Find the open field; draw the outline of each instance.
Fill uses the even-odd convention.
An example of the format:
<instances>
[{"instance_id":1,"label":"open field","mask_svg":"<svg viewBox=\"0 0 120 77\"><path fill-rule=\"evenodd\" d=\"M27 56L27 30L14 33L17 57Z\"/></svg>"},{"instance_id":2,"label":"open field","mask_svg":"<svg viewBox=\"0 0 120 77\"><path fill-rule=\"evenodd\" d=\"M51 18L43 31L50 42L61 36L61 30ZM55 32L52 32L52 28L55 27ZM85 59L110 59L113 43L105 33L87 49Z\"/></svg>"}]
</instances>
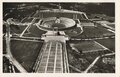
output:
<instances>
[{"instance_id":1,"label":"open field","mask_svg":"<svg viewBox=\"0 0 120 77\"><path fill-rule=\"evenodd\" d=\"M17 34L23 33L22 32L26 27L28 25L21 26L23 25L15 25L11 24L10 27L10 33L12 34L16 33ZM6 25L3 25L3 33L6 33Z\"/></svg>"},{"instance_id":2,"label":"open field","mask_svg":"<svg viewBox=\"0 0 120 77\"><path fill-rule=\"evenodd\" d=\"M104 39L100 40L95 40L98 42L103 45L109 49L113 51L115 51L115 39Z\"/></svg>"},{"instance_id":3,"label":"open field","mask_svg":"<svg viewBox=\"0 0 120 77\"><path fill-rule=\"evenodd\" d=\"M6 41L7 40L3 39L3 54L6 54Z\"/></svg>"},{"instance_id":4,"label":"open field","mask_svg":"<svg viewBox=\"0 0 120 77\"><path fill-rule=\"evenodd\" d=\"M75 36L71 36L73 35L69 33L69 36L72 38L77 38L81 39L90 38L95 38L99 37L108 36L115 35L115 34L102 27L84 27L83 29L83 33L79 35Z\"/></svg>"},{"instance_id":5,"label":"open field","mask_svg":"<svg viewBox=\"0 0 120 77\"><path fill-rule=\"evenodd\" d=\"M42 46L43 42L37 42L23 41L12 40L11 43L11 52L13 56L13 58L14 56L16 60L29 72L31 71L35 61L38 55L38 53L39 53Z\"/></svg>"},{"instance_id":6,"label":"open field","mask_svg":"<svg viewBox=\"0 0 120 77\"><path fill-rule=\"evenodd\" d=\"M38 29L36 25L31 25L31 27L25 32L29 32L22 35L28 37L41 37L42 33L43 34L47 32L39 29L39 27Z\"/></svg>"},{"instance_id":7,"label":"open field","mask_svg":"<svg viewBox=\"0 0 120 77\"><path fill-rule=\"evenodd\" d=\"M14 35L14 33L18 34L22 33L22 32L26 27L28 25L24 26L20 26L19 24L18 28L17 28L13 26L11 26L11 33L13 33Z\"/></svg>"}]
</instances>

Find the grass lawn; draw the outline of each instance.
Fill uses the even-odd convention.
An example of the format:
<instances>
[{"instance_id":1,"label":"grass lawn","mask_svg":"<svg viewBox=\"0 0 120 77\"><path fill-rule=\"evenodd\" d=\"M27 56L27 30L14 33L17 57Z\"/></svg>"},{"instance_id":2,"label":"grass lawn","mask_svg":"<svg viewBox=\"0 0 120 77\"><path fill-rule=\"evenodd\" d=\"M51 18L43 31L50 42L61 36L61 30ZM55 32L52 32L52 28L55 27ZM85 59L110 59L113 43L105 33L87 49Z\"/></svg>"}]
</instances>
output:
<instances>
[{"instance_id":1,"label":"grass lawn","mask_svg":"<svg viewBox=\"0 0 120 77\"><path fill-rule=\"evenodd\" d=\"M23 36L30 37L41 37L42 34L46 33L46 31L41 30L36 27L38 26L33 25L29 28L28 32L29 30L29 33L23 35ZM26 30L26 32L27 32L27 31Z\"/></svg>"},{"instance_id":2,"label":"grass lawn","mask_svg":"<svg viewBox=\"0 0 120 77\"><path fill-rule=\"evenodd\" d=\"M27 25L25 26L23 26L19 25L18 28L12 27L11 25L11 33L21 34L24 29L25 29Z\"/></svg>"},{"instance_id":3,"label":"grass lawn","mask_svg":"<svg viewBox=\"0 0 120 77\"><path fill-rule=\"evenodd\" d=\"M16 60L29 72L30 72L34 64L34 62L35 62L39 52L40 52L40 50L42 46L43 42L37 42L23 41L12 40L11 43L11 52Z\"/></svg>"},{"instance_id":4,"label":"grass lawn","mask_svg":"<svg viewBox=\"0 0 120 77\"><path fill-rule=\"evenodd\" d=\"M104 35L108 36L115 35L115 34L109 31L105 28L98 26L100 27L84 27L83 29L83 33L79 35L76 36L72 36L72 34L68 34L71 35L71 38L86 39L87 38L94 38L103 37Z\"/></svg>"},{"instance_id":5,"label":"grass lawn","mask_svg":"<svg viewBox=\"0 0 120 77\"><path fill-rule=\"evenodd\" d=\"M22 22L23 23L30 23L33 19L34 18L30 18L26 17Z\"/></svg>"},{"instance_id":6,"label":"grass lawn","mask_svg":"<svg viewBox=\"0 0 120 77\"><path fill-rule=\"evenodd\" d=\"M98 42L108 48L113 51L115 51L115 39L103 39L101 40L95 40Z\"/></svg>"}]
</instances>

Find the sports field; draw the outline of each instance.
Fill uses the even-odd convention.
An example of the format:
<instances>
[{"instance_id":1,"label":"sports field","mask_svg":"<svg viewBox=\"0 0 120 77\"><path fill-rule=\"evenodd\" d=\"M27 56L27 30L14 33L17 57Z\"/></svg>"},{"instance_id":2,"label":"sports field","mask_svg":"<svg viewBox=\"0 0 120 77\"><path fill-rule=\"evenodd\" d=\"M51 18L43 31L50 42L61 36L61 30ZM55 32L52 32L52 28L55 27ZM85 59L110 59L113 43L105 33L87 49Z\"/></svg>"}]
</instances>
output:
<instances>
[{"instance_id":1,"label":"sports field","mask_svg":"<svg viewBox=\"0 0 120 77\"><path fill-rule=\"evenodd\" d=\"M98 51L106 49L94 41L80 41L76 43L71 43L70 45L79 51L82 51L83 53L90 52Z\"/></svg>"}]
</instances>

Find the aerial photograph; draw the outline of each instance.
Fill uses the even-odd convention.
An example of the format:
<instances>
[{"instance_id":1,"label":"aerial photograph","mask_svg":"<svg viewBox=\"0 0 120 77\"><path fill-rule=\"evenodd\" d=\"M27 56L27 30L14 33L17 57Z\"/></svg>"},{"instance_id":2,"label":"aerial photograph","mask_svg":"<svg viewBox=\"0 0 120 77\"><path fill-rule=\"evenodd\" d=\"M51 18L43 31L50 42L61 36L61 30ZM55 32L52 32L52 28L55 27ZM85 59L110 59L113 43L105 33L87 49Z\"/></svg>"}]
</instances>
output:
<instances>
[{"instance_id":1,"label":"aerial photograph","mask_svg":"<svg viewBox=\"0 0 120 77\"><path fill-rule=\"evenodd\" d=\"M3 11L3 20L2 28L3 32L2 39L3 44L2 57L2 72L5 73L116 73L115 64L115 10L115 3L113 2L107 3L97 2L91 3L93 2L3 2Z\"/></svg>"}]
</instances>

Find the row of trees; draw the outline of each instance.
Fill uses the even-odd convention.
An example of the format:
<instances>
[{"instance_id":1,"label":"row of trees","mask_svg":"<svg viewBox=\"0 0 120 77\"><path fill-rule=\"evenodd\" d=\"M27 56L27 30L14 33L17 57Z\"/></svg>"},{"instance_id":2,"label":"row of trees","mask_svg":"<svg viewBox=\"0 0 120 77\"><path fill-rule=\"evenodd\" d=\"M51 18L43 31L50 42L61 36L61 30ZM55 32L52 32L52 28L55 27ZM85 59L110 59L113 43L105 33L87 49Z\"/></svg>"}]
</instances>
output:
<instances>
[{"instance_id":1,"label":"row of trees","mask_svg":"<svg viewBox=\"0 0 120 77\"><path fill-rule=\"evenodd\" d=\"M58 8L59 5L61 5L63 9L75 10L79 11L83 11L87 13L88 14L94 13L98 13L105 14L111 16L115 16L115 3L81 3L75 2L77 3L3 3L3 9L4 7L3 11L4 10L7 8L16 8L20 6L21 7L36 6L36 9L43 9L54 8Z\"/></svg>"}]
</instances>

